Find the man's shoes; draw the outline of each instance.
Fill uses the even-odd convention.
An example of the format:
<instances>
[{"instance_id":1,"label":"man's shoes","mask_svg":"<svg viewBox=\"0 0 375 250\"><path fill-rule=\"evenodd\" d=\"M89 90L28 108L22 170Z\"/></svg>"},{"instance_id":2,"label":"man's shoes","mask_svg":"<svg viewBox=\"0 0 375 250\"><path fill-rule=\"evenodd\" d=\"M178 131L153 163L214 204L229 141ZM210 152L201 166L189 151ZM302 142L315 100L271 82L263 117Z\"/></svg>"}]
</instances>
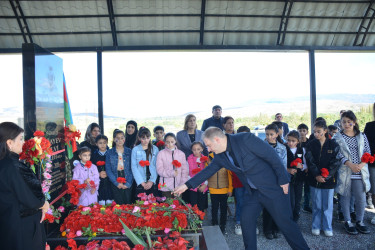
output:
<instances>
[{"instance_id":1,"label":"man's shoes","mask_svg":"<svg viewBox=\"0 0 375 250\"><path fill-rule=\"evenodd\" d=\"M334 236L333 235L333 232L331 231L327 231L329 230L325 231L324 232L325 236L330 237Z\"/></svg>"},{"instance_id":2,"label":"man's shoes","mask_svg":"<svg viewBox=\"0 0 375 250\"><path fill-rule=\"evenodd\" d=\"M312 209L309 207L305 207L301 210L304 212L308 213L312 213Z\"/></svg>"},{"instance_id":3,"label":"man's shoes","mask_svg":"<svg viewBox=\"0 0 375 250\"><path fill-rule=\"evenodd\" d=\"M356 222L356 213L355 212L351 212L350 215L352 221Z\"/></svg>"},{"instance_id":4,"label":"man's shoes","mask_svg":"<svg viewBox=\"0 0 375 250\"><path fill-rule=\"evenodd\" d=\"M238 235L242 235L242 231L241 226L240 224L236 224L235 227L235 234Z\"/></svg>"},{"instance_id":5,"label":"man's shoes","mask_svg":"<svg viewBox=\"0 0 375 250\"><path fill-rule=\"evenodd\" d=\"M272 240L274 238L272 233L265 233L265 237L270 240Z\"/></svg>"},{"instance_id":6,"label":"man's shoes","mask_svg":"<svg viewBox=\"0 0 375 250\"><path fill-rule=\"evenodd\" d=\"M279 236L278 232L273 232L272 234L274 239L280 238L279 237Z\"/></svg>"},{"instance_id":7,"label":"man's shoes","mask_svg":"<svg viewBox=\"0 0 375 250\"><path fill-rule=\"evenodd\" d=\"M371 221L372 222L370 223L375 225L375 216L374 216Z\"/></svg>"},{"instance_id":8,"label":"man's shoes","mask_svg":"<svg viewBox=\"0 0 375 250\"><path fill-rule=\"evenodd\" d=\"M370 232L363 222L357 222L356 224L356 228L360 233L365 234L369 234Z\"/></svg>"},{"instance_id":9,"label":"man's shoes","mask_svg":"<svg viewBox=\"0 0 375 250\"><path fill-rule=\"evenodd\" d=\"M224 226L220 226L221 231L223 235L227 235L226 227Z\"/></svg>"},{"instance_id":10,"label":"man's shoes","mask_svg":"<svg viewBox=\"0 0 375 250\"><path fill-rule=\"evenodd\" d=\"M318 229L312 229L312 231L311 231L313 235L318 236L320 235L320 230Z\"/></svg>"},{"instance_id":11,"label":"man's shoes","mask_svg":"<svg viewBox=\"0 0 375 250\"><path fill-rule=\"evenodd\" d=\"M358 230L357 232L356 228L353 223L349 222L345 222L344 227L347 233L353 235L354 235L358 234Z\"/></svg>"},{"instance_id":12,"label":"man's shoes","mask_svg":"<svg viewBox=\"0 0 375 250\"><path fill-rule=\"evenodd\" d=\"M344 223L342 222L345 222L344 216L342 212L339 212L338 215L338 220L337 218L338 222Z\"/></svg>"}]
</instances>

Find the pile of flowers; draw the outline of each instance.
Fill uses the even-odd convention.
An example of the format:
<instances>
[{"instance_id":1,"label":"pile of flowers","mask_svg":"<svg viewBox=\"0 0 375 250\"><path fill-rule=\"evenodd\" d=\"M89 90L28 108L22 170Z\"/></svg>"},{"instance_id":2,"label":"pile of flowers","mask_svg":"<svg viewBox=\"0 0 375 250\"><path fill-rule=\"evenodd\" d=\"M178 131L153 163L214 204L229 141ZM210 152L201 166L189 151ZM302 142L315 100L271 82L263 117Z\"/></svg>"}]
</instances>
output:
<instances>
[{"instance_id":1,"label":"pile of flowers","mask_svg":"<svg viewBox=\"0 0 375 250\"><path fill-rule=\"evenodd\" d=\"M173 232L165 237L158 237L157 241L151 241L151 248L147 248L144 246L139 244L132 248L124 241L118 241L114 239L108 240L110 239L103 240L100 244L100 240L95 240L88 243L84 245L77 246L77 243L72 239L68 239L68 247L71 249L83 250L92 249L105 250L109 249L126 250L144 250L148 249L153 250L159 249L180 250L186 250L189 242L182 237L180 233L176 232ZM54 250L66 250L68 249L62 246L57 246Z\"/></svg>"},{"instance_id":2,"label":"pile of flowers","mask_svg":"<svg viewBox=\"0 0 375 250\"><path fill-rule=\"evenodd\" d=\"M374 163L375 159L375 154L373 157L372 155L368 153L364 153L362 157L361 158L361 162L368 163L372 163L370 164Z\"/></svg>"},{"instance_id":3,"label":"pile of flowers","mask_svg":"<svg viewBox=\"0 0 375 250\"><path fill-rule=\"evenodd\" d=\"M24 160L26 164L29 164L32 170L36 173L35 166L40 166L39 173L43 172L42 190L47 200L51 199L50 198L49 190L52 183L51 179L52 165L51 157L52 153L51 144L49 140L44 137L44 132L40 131L36 131L33 135L35 136L25 142L22 148L22 152L20 154L20 160Z\"/></svg>"},{"instance_id":4,"label":"pile of flowers","mask_svg":"<svg viewBox=\"0 0 375 250\"><path fill-rule=\"evenodd\" d=\"M201 223L204 217L204 213L199 210L197 206L191 207L191 205L181 204L178 200L172 199L168 199L163 202L158 203L156 199L152 194L148 196L141 194L141 200L135 204L119 205L114 202L110 205L104 206L97 204L87 207L79 206L76 210L72 211L64 221L60 228L61 234L73 239L78 234L84 231L86 236L93 236L99 234L115 233L120 234L123 228L120 218L130 230L140 231L144 228L149 228L155 230L180 231L184 229L192 229L196 230Z\"/></svg>"}]
</instances>

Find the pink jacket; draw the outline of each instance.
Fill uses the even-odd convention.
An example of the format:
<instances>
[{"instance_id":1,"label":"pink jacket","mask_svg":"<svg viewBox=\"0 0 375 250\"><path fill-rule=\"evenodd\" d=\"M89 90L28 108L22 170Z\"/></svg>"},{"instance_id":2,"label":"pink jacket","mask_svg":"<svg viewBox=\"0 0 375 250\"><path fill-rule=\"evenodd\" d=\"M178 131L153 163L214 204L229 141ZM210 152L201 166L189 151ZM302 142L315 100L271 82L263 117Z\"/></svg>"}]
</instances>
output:
<instances>
[{"instance_id":1,"label":"pink jacket","mask_svg":"<svg viewBox=\"0 0 375 250\"><path fill-rule=\"evenodd\" d=\"M189 171L188 166L186 161L185 154L180 150L176 147L174 151L167 148L161 150L157 156L156 164L157 172L160 177L160 183L164 184L168 187L159 189L162 191L170 191L179 186L183 184L188 180L189 176L188 177ZM174 167L172 163L173 160L177 160L181 163L181 167L177 169L177 176L174 176ZM173 152L173 158L171 157Z\"/></svg>"},{"instance_id":2,"label":"pink jacket","mask_svg":"<svg viewBox=\"0 0 375 250\"><path fill-rule=\"evenodd\" d=\"M91 187L88 186L86 189L81 190L82 192L81 196L80 196L78 205L87 206L92 204L98 202L98 194L99 182L100 182L99 178L99 174L97 168L97 166L93 164L90 168L84 167L83 168L80 162L76 160L73 163L75 167L73 170L73 180L78 180L80 184L83 184L86 179L89 178L94 181L96 188L96 192L93 194L91 194Z\"/></svg>"},{"instance_id":3,"label":"pink jacket","mask_svg":"<svg viewBox=\"0 0 375 250\"><path fill-rule=\"evenodd\" d=\"M194 169L198 169L197 157L196 157L192 154L190 155L189 155L188 159L187 159L189 167L189 175L191 178L195 176L195 174L193 172ZM199 167L202 171L205 167L205 165L204 163L200 163ZM189 189L196 192L198 191L198 188L194 188L196 189ZM207 186L206 188L204 191L204 193L207 192L208 188ZM207 181L203 184L205 184L207 185Z\"/></svg>"}]
</instances>

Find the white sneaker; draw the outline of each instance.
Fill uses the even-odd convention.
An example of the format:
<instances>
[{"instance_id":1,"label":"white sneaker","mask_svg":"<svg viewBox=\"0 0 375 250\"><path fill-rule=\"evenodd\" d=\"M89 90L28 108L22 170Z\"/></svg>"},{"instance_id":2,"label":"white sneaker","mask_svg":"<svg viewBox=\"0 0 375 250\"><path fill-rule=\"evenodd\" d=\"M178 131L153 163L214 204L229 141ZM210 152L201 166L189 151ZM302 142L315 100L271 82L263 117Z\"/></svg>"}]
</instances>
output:
<instances>
[{"instance_id":1,"label":"white sneaker","mask_svg":"<svg viewBox=\"0 0 375 250\"><path fill-rule=\"evenodd\" d=\"M313 235L318 236L320 235L320 230L318 229L312 229L312 231L311 231Z\"/></svg>"},{"instance_id":2,"label":"white sneaker","mask_svg":"<svg viewBox=\"0 0 375 250\"><path fill-rule=\"evenodd\" d=\"M333 235L333 232L331 231L324 231L325 236L330 237L334 236Z\"/></svg>"},{"instance_id":3,"label":"white sneaker","mask_svg":"<svg viewBox=\"0 0 375 250\"><path fill-rule=\"evenodd\" d=\"M371 221L372 222L370 223L375 225L375 216L374 216Z\"/></svg>"},{"instance_id":4,"label":"white sneaker","mask_svg":"<svg viewBox=\"0 0 375 250\"><path fill-rule=\"evenodd\" d=\"M259 235L259 230L260 229L256 228L256 234Z\"/></svg>"},{"instance_id":5,"label":"white sneaker","mask_svg":"<svg viewBox=\"0 0 375 250\"><path fill-rule=\"evenodd\" d=\"M236 224L235 227L235 234L238 235L242 235L242 231L241 226L240 224Z\"/></svg>"}]
</instances>

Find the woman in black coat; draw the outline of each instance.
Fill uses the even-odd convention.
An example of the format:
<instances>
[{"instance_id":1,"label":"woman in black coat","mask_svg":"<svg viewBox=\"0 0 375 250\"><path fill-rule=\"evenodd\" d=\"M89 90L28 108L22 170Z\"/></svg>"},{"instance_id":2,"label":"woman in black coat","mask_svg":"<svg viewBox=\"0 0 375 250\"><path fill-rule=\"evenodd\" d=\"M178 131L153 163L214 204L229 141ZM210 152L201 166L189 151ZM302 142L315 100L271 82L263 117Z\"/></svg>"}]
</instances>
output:
<instances>
[{"instance_id":1,"label":"woman in black coat","mask_svg":"<svg viewBox=\"0 0 375 250\"><path fill-rule=\"evenodd\" d=\"M44 249L44 243L41 234L38 233L38 227L44 216L44 214L49 208L49 204L42 198L37 198L20 173L20 167L26 167L19 160L19 154L22 150L23 140L23 129L11 122L4 122L0 124L0 225L1 249ZM32 211L38 213L38 221L35 220L36 216L28 214L26 213ZM25 216L22 219L21 215Z\"/></svg>"}]
</instances>

